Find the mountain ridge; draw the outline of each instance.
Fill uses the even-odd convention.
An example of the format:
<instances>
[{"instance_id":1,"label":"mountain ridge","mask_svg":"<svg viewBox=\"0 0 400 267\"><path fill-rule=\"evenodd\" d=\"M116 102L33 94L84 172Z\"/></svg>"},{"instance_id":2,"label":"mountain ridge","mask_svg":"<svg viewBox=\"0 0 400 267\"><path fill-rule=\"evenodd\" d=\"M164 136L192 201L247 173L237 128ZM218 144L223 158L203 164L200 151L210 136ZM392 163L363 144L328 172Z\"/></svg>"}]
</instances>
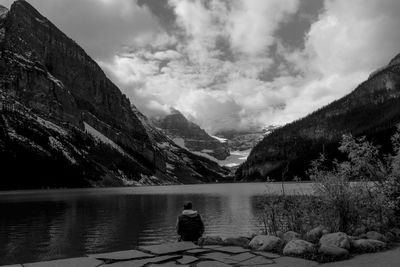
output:
<instances>
[{"instance_id":1,"label":"mountain ridge","mask_svg":"<svg viewBox=\"0 0 400 267\"><path fill-rule=\"evenodd\" d=\"M356 87L352 92L341 98L299 120L288 124L274 131L254 147L245 163L240 166L236 173L236 179L248 181L273 179L278 180L282 179L282 173L286 173L286 180L295 176L306 177L305 172L308 168L311 160L315 159L323 150L330 158L341 157L337 150L338 143L342 135L350 133L356 136L366 135L369 139L386 148L390 141L390 137L400 119L400 55L397 55L384 67L372 73L368 79Z\"/></svg>"},{"instance_id":2,"label":"mountain ridge","mask_svg":"<svg viewBox=\"0 0 400 267\"><path fill-rule=\"evenodd\" d=\"M129 100L107 77L101 68L78 44L63 33L25 0L16 0L0 20L0 110L0 158L5 164L5 173L11 173L11 177L22 179L19 183L0 178L0 189L60 187L110 186L167 184L206 182L222 179L228 174L226 170L204 158L191 156L189 151L172 151L166 154L153 139L139 116L136 107L132 106ZM173 162L167 159L172 155L176 158ZM181 166L175 171L170 166ZM18 168L21 164L26 168ZM61 177L59 181L53 177Z\"/></svg>"}]
</instances>

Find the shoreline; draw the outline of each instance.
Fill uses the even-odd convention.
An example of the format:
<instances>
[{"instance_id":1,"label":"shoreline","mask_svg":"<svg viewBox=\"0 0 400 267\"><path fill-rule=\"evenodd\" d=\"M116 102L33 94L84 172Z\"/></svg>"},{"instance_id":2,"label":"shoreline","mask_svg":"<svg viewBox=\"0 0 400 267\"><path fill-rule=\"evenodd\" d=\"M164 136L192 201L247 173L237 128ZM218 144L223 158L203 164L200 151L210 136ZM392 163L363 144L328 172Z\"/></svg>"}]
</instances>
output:
<instances>
[{"instance_id":1,"label":"shoreline","mask_svg":"<svg viewBox=\"0 0 400 267\"><path fill-rule=\"evenodd\" d=\"M65 191L78 192L88 190L113 190L120 189L124 190L128 189L151 188L156 188L175 187L179 186L183 187L188 186L198 186L219 185L223 185L246 184L262 184L266 185L270 184L274 185L275 184L282 184L282 182L275 182L235 182L209 183L187 184L161 185L147 185L137 186L115 187L92 187L70 188L50 188L46 189L40 188L36 189L6 190L0 190L0 196L5 195L32 194L44 192L56 192ZM312 181L302 181L296 182L290 181L283 182L285 185L296 184L312 184Z\"/></svg>"}]
</instances>

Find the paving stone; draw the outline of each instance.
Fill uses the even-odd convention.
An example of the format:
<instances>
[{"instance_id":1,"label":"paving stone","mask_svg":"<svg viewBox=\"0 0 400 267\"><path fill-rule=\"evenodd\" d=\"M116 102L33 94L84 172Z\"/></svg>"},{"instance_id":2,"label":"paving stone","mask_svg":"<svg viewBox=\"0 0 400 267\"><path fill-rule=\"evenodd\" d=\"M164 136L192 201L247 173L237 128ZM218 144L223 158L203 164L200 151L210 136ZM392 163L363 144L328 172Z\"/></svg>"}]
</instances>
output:
<instances>
[{"instance_id":1,"label":"paving stone","mask_svg":"<svg viewBox=\"0 0 400 267\"><path fill-rule=\"evenodd\" d=\"M171 261L171 262L181 258L183 257L180 255L163 255L165 256L160 256L152 258L140 259L142 260L122 261L118 262L104 265L104 266L111 267L142 267L148 264L153 263L153 264L164 263Z\"/></svg>"},{"instance_id":2,"label":"paving stone","mask_svg":"<svg viewBox=\"0 0 400 267\"><path fill-rule=\"evenodd\" d=\"M265 265L274 263L275 262L271 260L261 256L257 256L250 259L243 261L238 264L241 266L250 266Z\"/></svg>"},{"instance_id":3,"label":"paving stone","mask_svg":"<svg viewBox=\"0 0 400 267\"><path fill-rule=\"evenodd\" d=\"M85 257L81 257L79 258L74 258L57 260L41 262L23 264L23 266L28 267L94 267L98 266L104 262L101 261L93 258Z\"/></svg>"},{"instance_id":4,"label":"paving stone","mask_svg":"<svg viewBox=\"0 0 400 267\"><path fill-rule=\"evenodd\" d=\"M204 245L206 246L201 246L201 248L210 249L214 249L222 247L222 245Z\"/></svg>"},{"instance_id":5,"label":"paving stone","mask_svg":"<svg viewBox=\"0 0 400 267\"><path fill-rule=\"evenodd\" d=\"M270 264L266 266L268 267L289 267L286 265L285 265L273 263L274 264ZM257 265L259 266L240 266L243 267L262 267L262 265ZM291 267L297 267L295 266L289 266Z\"/></svg>"},{"instance_id":6,"label":"paving stone","mask_svg":"<svg viewBox=\"0 0 400 267\"><path fill-rule=\"evenodd\" d=\"M311 261L299 258L289 257L280 257L273 260L278 264L289 267L295 266L298 267L313 267L319 265L319 263L314 261Z\"/></svg>"},{"instance_id":7,"label":"paving stone","mask_svg":"<svg viewBox=\"0 0 400 267\"><path fill-rule=\"evenodd\" d=\"M200 248L199 249L195 249L189 250L184 253L186 253L190 254L195 255L207 252L210 252L210 249L206 249Z\"/></svg>"},{"instance_id":8,"label":"paving stone","mask_svg":"<svg viewBox=\"0 0 400 267\"><path fill-rule=\"evenodd\" d=\"M154 254L161 255L165 254L169 254L195 249L200 247L196 245L191 242L175 242L177 243L172 243L157 245L138 247L142 250L147 251Z\"/></svg>"},{"instance_id":9,"label":"paving stone","mask_svg":"<svg viewBox=\"0 0 400 267\"><path fill-rule=\"evenodd\" d=\"M148 265L151 267L189 267L189 265L184 265L178 264L174 262L167 262L169 263L159 264L154 264Z\"/></svg>"},{"instance_id":10,"label":"paving stone","mask_svg":"<svg viewBox=\"0 0 400 267\"><path fill-rule=\"evenodd\" d=\"M222 252L228 252L226 253L236 254L250 251L247 249L245 249L241 247L231 246L226 246L224 247L215 248L214 250Z\"/></svg>"},{"instance_id":11,"label":"paving stone","mask_svg":"<svg viewBox=\"0 0 400 267\"><path fill-rule=\"evenodd\" d=\"M183 264L189 264L199 260L198 258L191 256L186 256L184 255L181 259L177 260L178 263Z\"/></svg>"},{"instance_id":12,"label":"paving stone","mask_svg":"<svg viewBox=\"0 0 400 267\"><path fill-rule=\"evenodd\" d=\"M257 256L253 254L248 252L246 252L244 253L239 254L229 257L230 261L231 260L239 262L247 260L251 258L253 258Z\"/></svg>"},{"instance_id":13,"label":"paving stone","mask_svg":"<svg viewBox=\"0 0 400 267\"><path fill-rule=\"evenodd\" d=\"M232 266L221 262L215 261L204 261L199 263L195 266L200 267L229 267Z\"/></svg>"},{"instance_id":14,"label":"paving stone","mask_svg":"<svg viewBox=\"0 0 400 267\"><path fill-rule=\"evenodd\" d=\"M109 253L95 254L91 254L87 256L98 259L113 260L123 260L136 259L150 257L154 257L154 255L148 254L141 251L135 250L129 250L125 251L121 251Z\"/></svg>"},{"instance_id":15,"label":"paving stone","mask_svg":"<svg viewBox=\"0 0 400 267\"><path fill-rule=\"evenodd\" d=\"M230 259L231 255L225 253L217 252L213 252L211 253L205 254L199 257L202 259L209 259L214 260L228 264L234 264L238 262Z\"/></svg>"},{"instance_id":16,"label":"paving stone","mask_svg":"<svg viewBox=\"0 0 400 267\"><path fill-rule=\"evenodd\" d=\"M258 255L263 256L270 259L273 259L281 257L281 255L269 252L263 252L257 251L253 251L253 253Z\"/></svg>"}]
</instances>

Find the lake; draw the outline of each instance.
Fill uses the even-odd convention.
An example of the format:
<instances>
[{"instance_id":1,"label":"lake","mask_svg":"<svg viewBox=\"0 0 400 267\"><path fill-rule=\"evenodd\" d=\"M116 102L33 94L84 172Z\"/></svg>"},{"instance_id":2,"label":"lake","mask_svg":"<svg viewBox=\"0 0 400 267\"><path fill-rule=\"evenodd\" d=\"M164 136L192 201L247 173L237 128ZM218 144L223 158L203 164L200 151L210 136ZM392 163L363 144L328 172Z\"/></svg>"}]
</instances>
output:
<instances>
[{"instance_id":1,"label":"lake","mask_svg":"<svg viewBox=\"0 0 400 267\"><path fill-rule=\"evenodd\" d=\"M118 188L51 190L0 192L0 264L22 263L81 256L88 253L107 252L130 249L140 245L155 244L177 240L175 229L176 218L182 209L182 204L186 201L191 201L195 209L199 211L205 223L206 235L215 234L223 237L234 236L247 236L259 231L257 216L257 199L265 193L280 192L281 183L241 183L239 184L216 184ZM311 192L311 183L286 183L285 188L286 193Z\"/></svg>"}]
</instances>

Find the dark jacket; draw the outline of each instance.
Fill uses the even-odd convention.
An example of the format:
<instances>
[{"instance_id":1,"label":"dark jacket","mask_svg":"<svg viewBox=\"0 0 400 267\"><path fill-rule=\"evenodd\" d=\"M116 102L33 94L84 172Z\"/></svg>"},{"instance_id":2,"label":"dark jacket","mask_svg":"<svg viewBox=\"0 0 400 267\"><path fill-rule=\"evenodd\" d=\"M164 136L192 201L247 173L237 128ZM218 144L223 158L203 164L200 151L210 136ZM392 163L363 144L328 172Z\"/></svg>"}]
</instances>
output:
<instances>
[{"instance_id":1,"label":"dark jacket","mask_svg":"<svg viewBox=\"0 0 400 267\"><path fill-rule=\"evenodd\" d=\"M196 212L198 211L190 210L184 210L180 216L178 217L177 224L177 231L178 235L180 235L182 241L190 241L194 242L196 241L203 235L204 231L204 225L202 221L201 216Z\"/></svg>"}]
</instances>

